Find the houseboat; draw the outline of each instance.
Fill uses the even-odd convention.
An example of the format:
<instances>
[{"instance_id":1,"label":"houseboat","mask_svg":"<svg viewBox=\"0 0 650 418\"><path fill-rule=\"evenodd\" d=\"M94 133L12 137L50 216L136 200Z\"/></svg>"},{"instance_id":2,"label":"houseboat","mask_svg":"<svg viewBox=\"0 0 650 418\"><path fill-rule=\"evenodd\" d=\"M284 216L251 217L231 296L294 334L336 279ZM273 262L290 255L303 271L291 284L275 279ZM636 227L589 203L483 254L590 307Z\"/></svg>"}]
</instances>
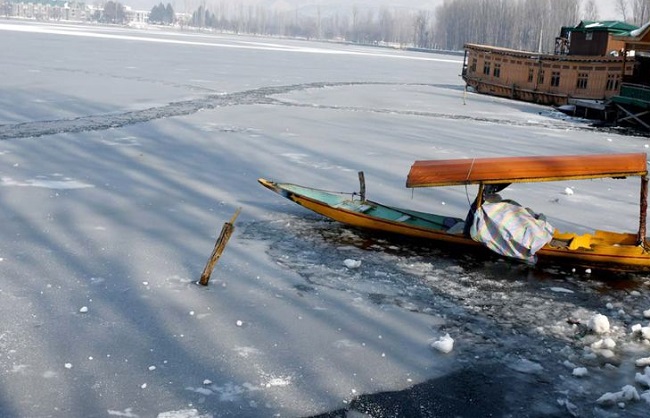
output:
<instances>
[{"instance_id":1,"label":"houseboat","mask_svg":"<svg viewBox=\"0 0 650 418\"><path fill-rule=\"evenodd\" d=\"M650 133L650 21L642 27L626 36L616 36L614 39L625 43L623 56L627 60L632 62L634 67L632 74L626 74L623 78L619 93L608 101L608 105L616 110L617 117L615 121L617 125L630 125Z\"/></svg>"},{"instance_id":2,"label":"houseboat","mask_svg":"<svg viewBox=\"0 0 650 418\"><path fill-rule=\"evenodd\" d=\"M589 101L594 108L602 107L605 101L619 94L622 78L634 75L634 61L626 57L625 37L639 28L623 22L615 21L583 21L574 27L563 27L556 40L554 53L549 54L474 44L466 44L462 76L468 86L481 93L555 106L571 105L572 101Z\"/></svg>"}]
</instances>

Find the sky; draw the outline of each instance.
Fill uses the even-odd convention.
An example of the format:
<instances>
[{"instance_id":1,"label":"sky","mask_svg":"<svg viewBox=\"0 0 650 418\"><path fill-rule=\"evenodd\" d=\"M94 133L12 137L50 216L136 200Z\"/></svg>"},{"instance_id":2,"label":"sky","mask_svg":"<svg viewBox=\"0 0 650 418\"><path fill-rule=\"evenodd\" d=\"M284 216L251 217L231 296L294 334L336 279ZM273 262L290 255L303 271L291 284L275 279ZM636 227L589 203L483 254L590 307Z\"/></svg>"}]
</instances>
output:
<instances>
[{"instance_id":1,"label":"sky","mask_svg":"<svg viewBox=\"0 0 650 418\"><path fill-rule=\"evenodd\" d=\"M462 64L459 56L252 37L5 21L0 22L3 59L0 63L0 201L0 416L9 418L31 416L94 416L175 418L309 416L331 412L343 416L392 416L384 411L426 411L438 416L561 416L565 414L648 417L650 276L550 267L531 268L496 257L476 257L455 249L363 232L324 219L258 185L261 177L333 190L358 191L358 171L364 171L368 198L392 205L457 216L466 214L474 191L461 187L413 191L403 187L411 163L418 159L632 152L648 152L649 138L596 128L546 107L466 92L459 75ZM512 185L501 194L545 214L555 228L565 231L635 231L638 214L639 182L630 179ZM206 287L196 285L223 226L240 207L235 230Z\"/></svg>"}]
</instances>

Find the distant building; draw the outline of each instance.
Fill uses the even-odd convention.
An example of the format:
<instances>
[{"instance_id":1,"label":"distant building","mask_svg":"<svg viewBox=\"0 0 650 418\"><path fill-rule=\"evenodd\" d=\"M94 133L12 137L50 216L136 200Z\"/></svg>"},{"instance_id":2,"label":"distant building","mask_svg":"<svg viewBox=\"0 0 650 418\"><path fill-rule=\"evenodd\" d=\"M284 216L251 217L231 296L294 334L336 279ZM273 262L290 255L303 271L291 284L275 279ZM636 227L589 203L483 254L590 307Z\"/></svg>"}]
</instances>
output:
<instances>
[{"instance_id":1,"label":"distant building","mask_svg":"<svg viewBox=\"0 0 650 418\"><path fill-rule=\"evenodd\" d=\"M65 21L82 22L91 21L103 10L102 6L87 5L85 2L73 0L0 0L0 14L9 17L28 19L49 21L53 20L57 21L61 20ZM144 24L148 22L150 11L140 10L134 10L128 6L124 6L125 12L126 23Z\"/></svg>"},{"instance_id":2,"label":"distant building","mask_svg":"<svg viewBox=\"0 0 650 418\"><path fill-rule=\"evenodd\" d=\"M150 11L140 10L133 10L130 6L125 6L125 16L128 24L144 24L148 23Z\"/></svg>"},{"instance_id":3,"label":"distant building","mask_svg":"<svg viewBox=\"0 0 650 418\"><path fill-rule=\"evenodd\" d=\"M84 2L59 0L5 0L4 15L8 17L16 17L39 20L56 20L79 21L85 21L89 19L88 8Z\"/></svg>"}]
</instances>

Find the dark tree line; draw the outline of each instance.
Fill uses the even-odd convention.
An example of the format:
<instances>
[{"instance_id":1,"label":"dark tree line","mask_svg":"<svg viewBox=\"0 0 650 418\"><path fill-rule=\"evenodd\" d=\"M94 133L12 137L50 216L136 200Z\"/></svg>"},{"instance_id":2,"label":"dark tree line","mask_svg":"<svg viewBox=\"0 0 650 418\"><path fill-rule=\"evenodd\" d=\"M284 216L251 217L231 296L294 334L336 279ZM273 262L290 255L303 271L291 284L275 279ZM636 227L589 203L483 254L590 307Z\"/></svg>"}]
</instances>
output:
<instances>
[{"instance_id":1,"label":"dark tree line","mask_svg":"<svg viewBox=\"0 0 650 418\"><path fill-rule=\"evenodd\" d=\"M580 0L457 0L445 3L437 9L436 43L443 49L460 49L465 42L478 43L532 51L538 50L540 46L544 52L553 51L555 40L562 26L574 26L581 20Z\"/></svg>"},{"instance_id":2,"label":"dark tree line","mask_svg":"<svg viewBox=\"0 0 650 418\"><path fill-rule=\"evenodd\" d=\"M161 1L158 5L153 7L150 13L149 18L149 23L156 24L169 25L175 22L175 14L173 8L169 2L166 7Z\"/></svg>"},{"instance_id":3,"label":"dark tree line","mask_svg":"<svg viewBox=\"0 0 650 418\"><path fill-rule=\"evenodd\" d=\"M382 7L378 9L360 8L352 3L348 12L335 11L328 14L322 12L318 5L308 12L297 9L292 11L270 9L261 5L246 5L228 0L215 0L208 8L204 3L193 13L188 25L196 27L228 32L316 39L338 40L366 44L382 44L430 49L461 50L465 43L471 42L532 51L541 49L545 52L553 51L555 39L562 26L574 26L583 19L598 20L598 11L594 0L447 0L435 10L412 11ZM617 10L628 22L640 25L650 20L650 0L610 0L616 2Z\"/></svg>"}]
</instances>

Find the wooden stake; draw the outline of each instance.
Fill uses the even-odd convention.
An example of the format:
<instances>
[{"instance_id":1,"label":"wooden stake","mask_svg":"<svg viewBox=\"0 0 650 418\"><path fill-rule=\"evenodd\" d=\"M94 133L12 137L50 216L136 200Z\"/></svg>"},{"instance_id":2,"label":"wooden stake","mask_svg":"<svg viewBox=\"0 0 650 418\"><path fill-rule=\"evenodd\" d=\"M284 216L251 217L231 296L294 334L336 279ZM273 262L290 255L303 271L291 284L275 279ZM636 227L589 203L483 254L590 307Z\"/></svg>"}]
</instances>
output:
<instances>
[{"instance_id":1,"label":"wooden stake","mask_svg":"<svg viewBox=\"0 0 650 418\"><path fill-rule=\"evenodd\" d=\"M361 201L365 201L366 192L364 171L359 171L358 174L360 185L360 197Z\"/></svg>"},{"instance_id":2,"label":"wooden stake","mask_svg":"<svg viewBox=\"0 0 650 418\"><path fill-rule=\"evenodd\" d=\"M232 217L229 222L225 223L217 240L210 258L204 269L198 284L205 286L208 285L212 272L216 263L224 250L227 243L234 230L234 223L242 208L238 208Z\"/></svg>"}]
</instances>

